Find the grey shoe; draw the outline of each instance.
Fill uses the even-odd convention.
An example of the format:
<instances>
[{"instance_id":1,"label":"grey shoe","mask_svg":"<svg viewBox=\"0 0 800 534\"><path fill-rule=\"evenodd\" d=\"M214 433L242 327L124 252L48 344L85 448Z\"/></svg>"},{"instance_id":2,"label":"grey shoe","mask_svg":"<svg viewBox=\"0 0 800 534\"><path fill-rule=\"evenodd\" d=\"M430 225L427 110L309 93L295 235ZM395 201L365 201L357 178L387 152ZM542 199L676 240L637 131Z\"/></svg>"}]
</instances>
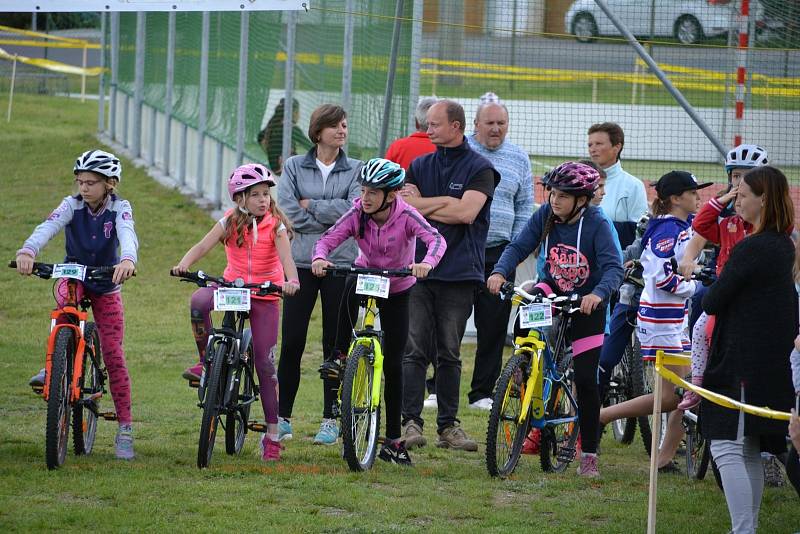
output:
<instances>
[{"instance_id":1,"label":"grey shoe","mask_svg":"<svg viewBox=\"0 0 800 534\"><path fill-rule=\"evenodd\" d=\"M115 440L115 454L117 458L127 460L132 460L134 457L133 440L133 433L130 425L120 425Z\"/></svg>"},{"instance_id":2,"label":"grey shoe","mask_svg":"<svg viewBox=\"0 0 800 534\"><path fill-rule=\"evenodd\" d=\"M417 447L423 447L428 443L422 432L422 428L419 424L412 420L405 424L403 428L403 435L401 439L403 442L407 450Z\"/></svg>"},{"instance_id":3,"label":"grey shoe","mask_svg":"<svg viewBox=\"0 0 800 534\"><path fill-rule=\"evenodd\" d=\"M445 428L440 434L435 446L442 448L451 448L457 450L461 450L474 452L478 450L477 444L474 440L470 439L458 424L453 424L455 425Z\"/></svg>"},{"instance_id":4,"label":"grey shoe","mask_svg":"<svg viewBox=\"0 0 800 534\"><path fill-rule=\"evenodd\" d=\"M30 378L29 385L33 387L40 387L44 386L46 377L46 369L41 369L39 373Z\"/></svg>"}]
</instances>

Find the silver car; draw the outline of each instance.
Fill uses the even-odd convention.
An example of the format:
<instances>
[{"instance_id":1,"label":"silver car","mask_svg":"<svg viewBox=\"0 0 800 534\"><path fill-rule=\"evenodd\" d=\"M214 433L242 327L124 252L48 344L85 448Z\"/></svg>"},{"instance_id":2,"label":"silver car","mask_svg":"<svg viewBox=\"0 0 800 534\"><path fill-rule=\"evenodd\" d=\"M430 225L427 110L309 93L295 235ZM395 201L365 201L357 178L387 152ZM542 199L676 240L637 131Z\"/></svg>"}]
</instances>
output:
<instances>
[{"instance_id":1,"label":"silver car","mask_svg":"<svg viewBox=\"0 0 800 534\"><path fill-rule=\"evenodd\" d=\"M651 33L651 8L655 6L654 37L674 37L683 44L693 44L707 38L726 34L731 29L736 30L738 2L718 0L631 0L606 0L608 5L635 36L649 37ZM620 36L620 33L594 0L576 0L565 15L565 29L581 42L591 42L598 36ZM758 2L751 2L751 8L760 26L764 25L762 8Z\"/></svg>"}]
</instances>

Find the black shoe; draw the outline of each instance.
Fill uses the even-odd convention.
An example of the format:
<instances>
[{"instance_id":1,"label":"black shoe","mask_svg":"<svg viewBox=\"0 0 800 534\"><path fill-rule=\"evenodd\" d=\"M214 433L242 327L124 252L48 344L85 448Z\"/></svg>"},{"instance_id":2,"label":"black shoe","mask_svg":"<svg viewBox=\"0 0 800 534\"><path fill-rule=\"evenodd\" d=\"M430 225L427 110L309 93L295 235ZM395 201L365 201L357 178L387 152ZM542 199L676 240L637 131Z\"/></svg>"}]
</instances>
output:
<instances>
[{"instance_id":1,"label":"black shoe","mask_svg":"<svg viewBox=\"0 0 800 534\"><path fill-rule=\"evenodd\" d=\"M387 440L383 445L379 453L378 458L389 463L393 463L406 466L412 466L412 462L410 456L403 443L398 440Z\"/></svg>"},{"instance_id":2,"label":"black shoe","mask_svg":"<svg viewBox=\"0 0 800 534\"><path fill-rule=\"evenodd\" d=\"M669 473L673 474L680 473L680 469L677 463L673 460L668 463L658 468L658 473Z\"/></svg>"}]
</instances>

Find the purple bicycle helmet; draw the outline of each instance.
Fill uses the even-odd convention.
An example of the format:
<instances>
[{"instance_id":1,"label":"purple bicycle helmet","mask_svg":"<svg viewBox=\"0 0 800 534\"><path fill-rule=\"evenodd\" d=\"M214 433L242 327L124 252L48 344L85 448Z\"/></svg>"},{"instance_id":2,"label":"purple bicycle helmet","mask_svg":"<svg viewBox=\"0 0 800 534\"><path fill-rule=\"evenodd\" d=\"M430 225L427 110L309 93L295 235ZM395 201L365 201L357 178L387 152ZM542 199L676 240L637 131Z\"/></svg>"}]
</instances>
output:
<instances>
[{"instance_id":1,"label":"purple bicycle helmet","mask_svg":"<svg viewBox=\"0 0 800 534\"><path fill-rule=\"evenodd\" d=\"M270 187L276 186L276 181L274 175L264 165L252 163L243 165L234 170L228 181L228 192L232 201L235 194L244 191L250 187L259 183L264 182Z\"/></svg>"},{"instance_id":2,"label":"purple bicycle helmet","mask_svg":"<svg viewBox=\"0 0 800 534\"><path fill-rule=\"evenodd\" d=\"M550 170L543 178L542 183L544 186L578 196L584 195L592 198L597 187L600 177L598 172L593 168L585 164L574 162L566 162Z\"/></svg>"}]
</instances>

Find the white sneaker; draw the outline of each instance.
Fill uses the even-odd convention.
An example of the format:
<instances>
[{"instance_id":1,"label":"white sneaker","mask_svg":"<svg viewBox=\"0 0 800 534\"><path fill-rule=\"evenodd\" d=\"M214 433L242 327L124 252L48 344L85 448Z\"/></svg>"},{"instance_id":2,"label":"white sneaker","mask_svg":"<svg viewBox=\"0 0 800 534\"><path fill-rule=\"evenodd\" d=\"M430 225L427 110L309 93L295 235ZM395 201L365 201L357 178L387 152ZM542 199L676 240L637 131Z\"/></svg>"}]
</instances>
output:
<instances>
[{"instance_id":1,"label":"white sneaker","mask_svg":"<svg viewBox=\"0 0 800 534\"><path fill-rule=\"evenodd\" d=\"M483 398L469 404L469 407L474 409L487 410L487 411L491 410L494 401L490 398Z\"/></svg>"},{"instance_id":2,"label":"white sneaker","mask_svg":"<svg viewBox=\"0 0 800 534\"><path fill-rule=\"evenodd\" d=\"M436 394L430 394L426 400L424 402L424 408L425 408L438 409L437 396Z\"/></svg>"}]
</instances>

